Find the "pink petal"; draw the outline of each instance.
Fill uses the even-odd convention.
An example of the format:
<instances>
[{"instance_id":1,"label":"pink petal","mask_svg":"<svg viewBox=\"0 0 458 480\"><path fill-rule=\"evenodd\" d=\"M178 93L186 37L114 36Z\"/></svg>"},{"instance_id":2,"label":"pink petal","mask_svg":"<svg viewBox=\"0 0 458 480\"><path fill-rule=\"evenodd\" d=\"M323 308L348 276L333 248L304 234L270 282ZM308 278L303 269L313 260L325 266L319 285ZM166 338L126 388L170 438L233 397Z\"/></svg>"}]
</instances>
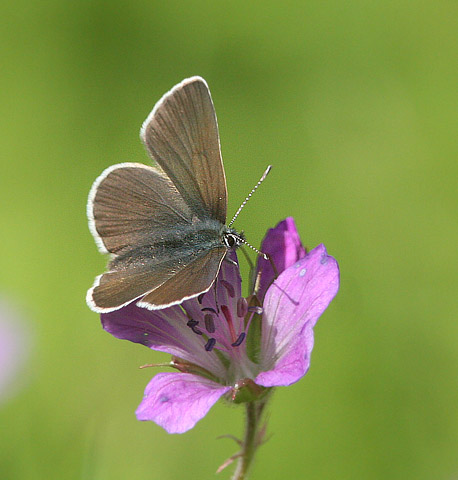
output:
<instances>
[{"instance_id":1,"label":"pink petal","mask_svg":"<svg viewBox=\"0 0 458 480\"><path fill-rule=\"evenodd\" d=\"M262 330L262 367L263 371L255 380L257 384L268 387L272 386L289 385L300 379L307 372L310 362L310 356L313 346L313 328L317 320L327 307L338 291L339 285L339 272L338 265L335 259L327 254L324 245L319 245L303 258L283 272L267 291L263 305L264 311Z\"/></svg>"},{"instance_id":2,"label":"pink petal","mask_svg":"<svg viewBox=\"0 0 458 480\"><path fill-rule=\"evenodd\" d=\"M202 335L197 335L185 324L189 320L179 305L159 310L150 310L139 307L134 302L126 306L112 312L101 314L103 328L117 338L127 340L144 345L154 350L165 352L201 366L217 376L225 376L225 369L215 352L205 352L205 345L206 341Z\"/></svg>"},{"instance_id":3,"label":"pink petal","mask_svg":"<svg viewBox=\"0 0 458 480\"><path fill-rule=\"evenodd\" d=\"M170 433L182 433L194 427L197 422L203 418L223 394L230 390L230 386L222 386L212 381L195 375L184 373L159 373L147 385L143 399L136 412L137 418L141 420L149 420L153 421Z\"/></svg>"},{"instance_id":4,"label":"pink petal","mask_svg":"<svg viewBox=\"0 0 458 480\"><path fill-rule=\"evenodd\" d=\"M268 231L261 245L261 251L270 255L279 274L305 256L306 251L302 244L293 219L292 217L288 217L273 228ZM276 276L270 262L262 257L258 257L257 272L261 271L260 286L258 296L261 300Z\"/></svg>"},{"instance_id":5,"label":"pink petal","mask_svg":"<svg viewBox=\"0 0 458 480\"><path fill-rule=\"evenodd\" d=\"M30 328L25 325L24 320L18 311L5 299L1 296L0 301L0 402L2 402L16 393L19 387L23 386L24 380L24 367L29 356L31 344Z\"/></svg>"}]
</instances>

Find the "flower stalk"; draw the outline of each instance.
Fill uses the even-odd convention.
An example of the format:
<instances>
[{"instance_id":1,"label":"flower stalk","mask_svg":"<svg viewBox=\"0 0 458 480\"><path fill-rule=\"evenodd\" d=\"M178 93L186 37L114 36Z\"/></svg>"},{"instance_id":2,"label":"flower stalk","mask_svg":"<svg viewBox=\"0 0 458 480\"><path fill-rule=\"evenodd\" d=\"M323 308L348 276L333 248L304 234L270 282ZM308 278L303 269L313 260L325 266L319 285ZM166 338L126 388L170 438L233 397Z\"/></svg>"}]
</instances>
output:
<instances>
[{"instance_id":1,"label":"flower stalk","mask_svg":"<svg viewBox=\"0 0 458 480\"><path fill-rule=\"evenodd\" d=\"M262 420L262 415L268 399L268 395L261 400L256 402L250 402L246 403L245 430L245 434L241 452L238 458L238 462L232 480L247 480L249 469L253 461L257 449L262 443L264 435L264 428L261 422Z\"/></svg>"}]
</instances>

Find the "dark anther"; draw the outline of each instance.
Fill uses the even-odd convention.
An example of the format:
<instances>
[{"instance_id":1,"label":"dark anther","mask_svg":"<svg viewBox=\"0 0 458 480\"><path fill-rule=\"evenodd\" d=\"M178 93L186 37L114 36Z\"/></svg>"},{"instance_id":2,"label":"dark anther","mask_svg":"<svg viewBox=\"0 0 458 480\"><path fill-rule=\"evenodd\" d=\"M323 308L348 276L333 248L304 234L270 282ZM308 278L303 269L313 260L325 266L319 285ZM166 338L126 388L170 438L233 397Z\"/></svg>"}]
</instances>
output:
<instances>
[{"instance_id":1,"label":"dark anther","mask_svg":"<svg viewBox=\"0 0 458 480\"><path fill-rule=\"evenodd\" d=\"M198 335L203 335L203 332L198 328L194 326L195 327L191 327L191 328L193 332L194 333Z\"/></svg>"},{"instance_id":2,"label":"dark anther","mask_svg":"<svg viewBox=\"0 0 458 480\"><path fill-rule=\"evenodd\" d=\"M211 307L205 307L200 310L203 312L207 312L205 311L211 312L217 315L217 313L215 309Z\"/></svg>"},{"instance_id":3,"label":"dark anther","mask_svg":"<svg viewBox=\"0 0 458 480\"><path fill-rule=\"evenodd\" d=\"M215 326L214 322L213 317L212 315L207 313L207 314L204 315L204 319L207 332L212 333L216 332L215 331Z\"/></svg>"},{"instance_id":4,"label":"dark anther","mask_svg":"<svg viewBox=\"0 0 458 480\"><path fill-rule=\"evenodd\" d=\"M198 335L202 335L203 333L197 326L199 322L195 320L191 319L187 321L187 326L190 327L193 332L194 333Z\"/></svg>"},{"instance_id":5,"label":"dark anther","mask_svg":"<svg viewBox=\"0 0 458 480\"><path fill-rule=\"evenodd\" d=\"M237 313L238 317L242 318L245 317L246 314L248 310L248 304L246 299L242 297L238 299L237 304Z\"/></svg>"},{"instance_id":6,"label":"dark anther","mask_svg":"<svg viewBox=\"0 0 458 480\"><path fill-rule=\"evenodd\" d=\"M216 343L216 339L210 337L205 346L205 350L209 352L213 349Z\"/></svg>"},{"instance_id":7,"label":"dark anther","mask_svg":"<svg viewBox=\"0 0 458 480\"><path fill-rule=\"evenodd\" d=\"M201 303L202 305L203 298L206 292L205 292L201 294L197 297L197 299L200 305Z\"/></svg>"},{"instance_id":8,"label":"dark anther","mask_svg":"<svg viewBox=\"0 0 458 480\"><path fill-rule=\"evenodd\" d=\"M246 333L244 332L242 332L234 343L231 344L232 347L237 347L241 345L246 336Z\"/></svg>"},{"instance_id":9,"label":"dark anther","mask_svg":"<svg viewBox=\"0 0 458 480\"><path fill-rule=\"evenodd\" d=\"M220 280L221 283L226 289L227 290L230 297L233 298L235 297L235 292L234 288L232 284L224 280Z\"/></svg>"}]
</instances>

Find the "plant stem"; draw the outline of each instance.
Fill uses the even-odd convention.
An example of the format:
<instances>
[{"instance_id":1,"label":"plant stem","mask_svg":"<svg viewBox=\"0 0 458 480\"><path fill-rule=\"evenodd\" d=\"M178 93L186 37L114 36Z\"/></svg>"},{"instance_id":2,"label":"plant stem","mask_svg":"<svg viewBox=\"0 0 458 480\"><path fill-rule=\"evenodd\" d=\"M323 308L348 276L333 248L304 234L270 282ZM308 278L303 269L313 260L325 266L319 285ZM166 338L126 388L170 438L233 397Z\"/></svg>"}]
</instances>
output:
<instances>
[{"instance_id":1,"label":"plant stem","mask_svg":"<svg viewBox=\"0 0 458 480\"><path fill-rule=\"evenodd\" d=\"M248 471L254 457L256 450L260 443L259 431L262 412L266 403L266 399L256 402L250 402L246 403L246 411L245 434L241 455L239 458L237 466L233 476L231 480L246 480L248 477Z\"/></svg>"}]
</instances>

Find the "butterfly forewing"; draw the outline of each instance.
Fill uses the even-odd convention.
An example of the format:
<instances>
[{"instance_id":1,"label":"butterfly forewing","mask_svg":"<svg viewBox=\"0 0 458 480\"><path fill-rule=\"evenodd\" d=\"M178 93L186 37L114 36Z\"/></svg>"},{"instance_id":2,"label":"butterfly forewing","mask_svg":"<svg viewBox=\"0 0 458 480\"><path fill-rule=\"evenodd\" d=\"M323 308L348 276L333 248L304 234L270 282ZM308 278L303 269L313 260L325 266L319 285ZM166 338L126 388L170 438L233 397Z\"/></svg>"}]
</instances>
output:
<instances>
[{"instance_id":1,"label":"butterfly forewing","mask_svg":"<svg viewBox=\"0 0 458 480\"><path fill-rule=\"evenodd\" d=\"M164 173L146 165L130 163L111 166L96 180L89 196L88 213L91 230L102 249L115 254L135 246L148 244L156 237L178 225L191 223L192 212L179 194L174 186Z\"/></svg>"},{"instance_id":2,"label":"butterfly forewing","mask_svg":"<svg viewBox=\"0 0 458 480\"><path fill-rule=\"evenodd\" d=\"M170 178L188 205L199 218L212 217L224 224L226 220L227 198L226 182L221 155L218 129L215 111L206 81L199 77L192 77L177 85L158 102L141 129L141 137L150 155Z\"/></svg>"}]
</instances>

